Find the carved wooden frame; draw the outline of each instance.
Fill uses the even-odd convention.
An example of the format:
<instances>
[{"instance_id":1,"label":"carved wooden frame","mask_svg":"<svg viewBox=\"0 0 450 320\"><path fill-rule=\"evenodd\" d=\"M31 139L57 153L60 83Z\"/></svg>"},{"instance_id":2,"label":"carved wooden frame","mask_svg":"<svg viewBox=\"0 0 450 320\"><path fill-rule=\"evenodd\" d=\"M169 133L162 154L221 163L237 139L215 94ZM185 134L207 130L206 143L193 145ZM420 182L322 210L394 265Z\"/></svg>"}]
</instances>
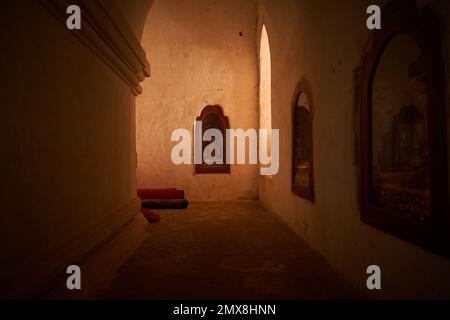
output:
<instances>
[{"instance_id":1,"label":"carved wooden frame","mask_svg":"<svg viewBox=\"0 0 450 320\"><path fill-rule=\"evenodd\" d=\"M360 111L359 132L359 181L361 220L371 225L442 255L450 257L450 222L448 208L449 195L448 186L447 135L446 122L444 64L441 45L440 28L437 17L429 6L419 9L414 1L402 0L392 0L383 9L383 25L381 30L374 31L368 51L364 54L360 69L357 97ZM428 130L430 161L431 218L429 223L422 224L407 219L391 208L382 208L374 205L371 200L372 170L372 86L376 71L384 51L391 40L399 34L406 34L412 36L419 47L424 57L426 78L429 88L428 103Z\"/></svg>"}]
</instances>

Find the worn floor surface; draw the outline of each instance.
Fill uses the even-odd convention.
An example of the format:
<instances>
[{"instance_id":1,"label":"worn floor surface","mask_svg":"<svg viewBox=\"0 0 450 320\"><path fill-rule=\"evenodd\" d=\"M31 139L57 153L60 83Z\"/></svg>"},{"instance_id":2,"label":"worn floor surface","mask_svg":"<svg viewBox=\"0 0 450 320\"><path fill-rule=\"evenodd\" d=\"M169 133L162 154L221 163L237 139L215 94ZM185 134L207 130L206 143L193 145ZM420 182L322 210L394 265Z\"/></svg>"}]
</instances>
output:
<instances>
[{"instance_id":1,"label":"worn floor surface","mask_svg":"<svg viewBox=\"0 0 450 320\"><path fill-rule=\"evenodd\" d=\"M162 218L161 223L148 225L145 239L138 248L119 269L117 277L103 297L107 299L273 299L330 299L351 298L356 297L330 268L326 261L315 253L276 216L268 212L256 202L246 203L193 203L188 210L158 211Z\"/></svg>"}]
</instances>

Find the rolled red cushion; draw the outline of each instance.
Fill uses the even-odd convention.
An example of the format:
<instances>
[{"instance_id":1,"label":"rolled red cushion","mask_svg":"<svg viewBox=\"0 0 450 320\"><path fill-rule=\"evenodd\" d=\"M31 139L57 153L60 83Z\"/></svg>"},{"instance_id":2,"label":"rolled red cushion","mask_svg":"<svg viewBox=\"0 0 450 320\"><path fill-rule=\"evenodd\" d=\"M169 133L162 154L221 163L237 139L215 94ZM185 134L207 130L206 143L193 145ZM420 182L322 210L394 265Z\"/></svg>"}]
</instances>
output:
<instances>
[{"instance_id":1,"label":"rolled red cushion","mask_svg":"<svg viewBox=\"0 0 450 320\"><path fill-rule=\"evenodd\" d=\"M175 194L174 199L184 199L185 197L184 191L182 190L175 190Z\"/></svg>"},{"instance_id":2,"label":"rolled red cushion","mask_svg":"<svg viewBox=\"0 0 450 320\"><path fill-rule=\"evenodd\" d=\"M182 190L178 190L175 188L172 188L168 189L138 189L137 192L139 198L144 199L184 199L184 191Z\"/></svg>"},{"instance_id":3,"label":"rolled red cushion","mask_svg":"<svg viewBox=\"0 0 450 320\"><path fill-rule=\"evenodd\" d=\"M161 220L160 216L156 214L152 211L148 209L143 209L142 207L141 212L150 224L151 223L155 223Z\"/></svg>"}]
</instances>

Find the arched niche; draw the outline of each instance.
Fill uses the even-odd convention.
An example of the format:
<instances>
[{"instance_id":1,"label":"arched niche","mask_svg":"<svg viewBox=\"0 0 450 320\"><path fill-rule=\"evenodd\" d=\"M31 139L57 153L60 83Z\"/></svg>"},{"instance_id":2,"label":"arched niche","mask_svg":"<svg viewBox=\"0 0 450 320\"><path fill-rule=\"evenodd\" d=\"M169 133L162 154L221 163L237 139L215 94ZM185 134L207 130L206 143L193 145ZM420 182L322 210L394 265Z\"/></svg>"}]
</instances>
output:
<instances>
[{"instance_id":1,"label":"arched niche","mask_svg":"<svg viewBox=\"0 0 450 320\"><path fill-rule=\"evenodd\" d=\"M383 28L373 32L369 49L364 55L360 69L357 95L360 109L359 149L360 205L362 221L442 255L450 256L450 227L448 207L448 177L446 111L444 95L444 64L442 56L438 18L429 6L419 10L414 1L396 0L388 3L383 9Z\"/></svg>"},{"instance_id":2,"label":"arched niche","mask_svg":"<svg viewBox=\"0 0 450 320\"><path fill-rule=\"evenodd\" d=\"M314 202L315 198L314 185L313 141L313 98L306 79L302 79L297 85L292 104L292 162L291 185L292 193L307 200Z\"/></svg>"},{"instance_id":3,"label":"arched niche","mask_svg":"<svg viewBox=\"0 0 450 320\"><path fill-rule=\"evenodd\" d=\"M222 134L223 140L223 154L222 156L223 164L207 164L203 158L202 164L195 164L195 169L194 167L195 174L230 174L231 170L230 165L226 163L227 155L226 151L227 141L227 137L226 130L230 128L229 118L225 116L222 107L219 105L209 105L204 107L199 117L195 118L197 122L201 122L202 126L202 138L206 131L210 129L215 129L219 130ZM212 141L202 141L202 156L206 147L212 143Z\"/></svg>"}]
</instances>

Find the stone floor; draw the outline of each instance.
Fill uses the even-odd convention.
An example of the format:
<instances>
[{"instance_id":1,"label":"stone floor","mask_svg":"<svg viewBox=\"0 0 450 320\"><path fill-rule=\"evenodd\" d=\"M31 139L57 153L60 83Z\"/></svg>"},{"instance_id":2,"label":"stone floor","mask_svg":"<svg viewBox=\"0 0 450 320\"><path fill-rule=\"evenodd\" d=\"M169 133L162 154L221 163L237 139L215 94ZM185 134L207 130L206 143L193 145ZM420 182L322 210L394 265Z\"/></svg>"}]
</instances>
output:
<instances>
[{"instance_id":1,"label":"stone floor","mask_svg":"<svg viewBox=\"0 0 450 320\"><path fill-rule=\"evenodd\" d=\"M145 239L137 249L118 270L118 275L102 298L109 299L285 299L334 299L355 298L354 294L338 277L323 258L315 253L276 216L268 212L256 202L232 203L194 203L185 211L158 211L162 218L160 223L148 225Z\"/></svg>"}]
</instances>

